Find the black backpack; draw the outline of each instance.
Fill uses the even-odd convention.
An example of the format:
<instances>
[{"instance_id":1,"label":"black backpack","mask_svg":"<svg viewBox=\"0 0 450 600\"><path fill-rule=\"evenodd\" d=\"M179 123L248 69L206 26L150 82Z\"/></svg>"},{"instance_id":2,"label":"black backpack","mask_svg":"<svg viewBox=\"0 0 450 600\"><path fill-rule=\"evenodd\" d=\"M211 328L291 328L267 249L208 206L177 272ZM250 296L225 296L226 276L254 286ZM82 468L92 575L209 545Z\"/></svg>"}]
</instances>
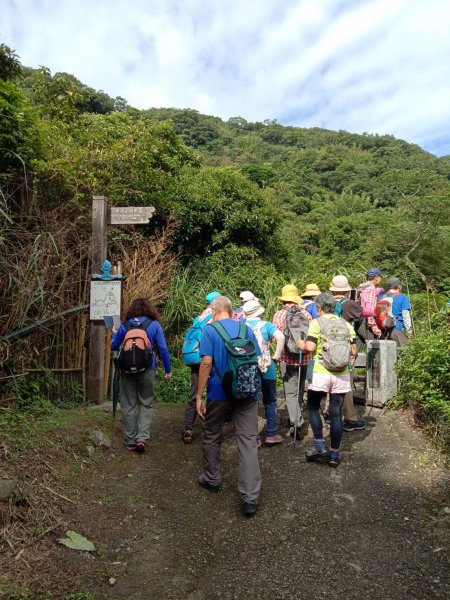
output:
<instances>
[{"instance_id":1,"label":"black backpack","mask_svg":"<svg viewBox=\"0 0 450 600\"><path fill-rule=\"evenodd\" d=\"M124 373L131 374L135 374L142 373L152 365L153 359L153 351L149 340L146 331L153 320L147 319L138 325L130 323L127 319L123 324L126 330L126 332L117 360L117 365Z\"/></svg>"}]
</instances>

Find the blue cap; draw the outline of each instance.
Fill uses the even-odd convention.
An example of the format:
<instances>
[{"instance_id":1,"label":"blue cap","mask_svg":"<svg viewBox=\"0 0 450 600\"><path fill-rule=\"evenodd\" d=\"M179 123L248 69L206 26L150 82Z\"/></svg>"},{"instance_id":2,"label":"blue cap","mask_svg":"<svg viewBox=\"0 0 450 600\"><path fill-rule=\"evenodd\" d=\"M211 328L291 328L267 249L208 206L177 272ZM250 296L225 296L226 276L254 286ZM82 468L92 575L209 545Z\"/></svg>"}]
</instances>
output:
<instances>
[{"instance_id":1,"label":"blue cap","mask_svg":"<svg viewBox=\"0 0 450 600\"><path fill-rule=\"evenodd\" d=\"M215 298L221 295L221 293L217 291L212 291L214 292L211 292L205 296L205 301L209 304L211 304L214 299Z\"/></svg>"},{"instance_id":2,"label":"blue cap","mask_svg":"<svg viewBox=\"0 0 450 600\"><path fill-rule=\"evenodd\" d=\"M370 268L367 272L367 277L372 278L378 276L384 277L383 276L383 274L379 268Z\"/></svg>"}]
</instances>

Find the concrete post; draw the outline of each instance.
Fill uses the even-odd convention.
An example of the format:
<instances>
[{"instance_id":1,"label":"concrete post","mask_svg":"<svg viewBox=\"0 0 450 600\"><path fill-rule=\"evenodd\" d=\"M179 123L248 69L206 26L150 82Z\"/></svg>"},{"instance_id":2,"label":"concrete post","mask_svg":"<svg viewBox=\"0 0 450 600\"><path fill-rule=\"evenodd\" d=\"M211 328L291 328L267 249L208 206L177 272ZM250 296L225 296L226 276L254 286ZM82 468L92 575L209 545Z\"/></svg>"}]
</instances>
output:
<instances>
[{"instance_id":1,"label":"concrete post","mask_svg":"<svg viewBox=\"0 0 450 600\"><path fill-rule=\"evenodd\" d=\"M381 408L385 406L386 402L394 397L397 391L397 378L395 370L395 366L397 355L397 346L394 341L382 340L369 340L367 343L367 352L366 375L367 379L366 392L366 404L372 406Z\"/></svg>"}]
</instances>

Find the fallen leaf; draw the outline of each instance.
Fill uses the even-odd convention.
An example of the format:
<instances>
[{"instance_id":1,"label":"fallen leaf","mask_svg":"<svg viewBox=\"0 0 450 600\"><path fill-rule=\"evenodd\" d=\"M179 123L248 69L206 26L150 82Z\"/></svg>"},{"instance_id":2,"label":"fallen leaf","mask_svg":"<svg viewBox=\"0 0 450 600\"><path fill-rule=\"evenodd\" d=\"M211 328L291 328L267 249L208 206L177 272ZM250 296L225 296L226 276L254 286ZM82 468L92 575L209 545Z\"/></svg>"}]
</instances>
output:
<instances>
[{"instance_id":1,"label":"fallen leaf","mask_svg":"<svg viewBox=\"0 0 450 600\"><path fill-rule=\"evenodd\" d=\"M62 544L72 549L90 552L95 551L95 547L93 543L86 538L79 534L73 531L66 531L67 538L63 538L57 541Z\"/></svg>"}]
</instances>

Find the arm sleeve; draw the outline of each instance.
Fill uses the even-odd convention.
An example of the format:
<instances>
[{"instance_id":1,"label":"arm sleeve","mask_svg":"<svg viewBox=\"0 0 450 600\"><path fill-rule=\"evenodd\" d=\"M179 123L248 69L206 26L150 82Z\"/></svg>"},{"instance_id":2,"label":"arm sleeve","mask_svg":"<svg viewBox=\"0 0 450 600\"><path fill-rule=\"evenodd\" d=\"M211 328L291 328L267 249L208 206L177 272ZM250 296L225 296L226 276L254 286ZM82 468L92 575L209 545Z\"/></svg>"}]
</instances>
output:
<instances>
[{"instance_id":1,"label":"arm sleeve","mask_svg":"<svg viewBox=\"0 0 450 600\"><path fill-rule=\"evenodd\" d=\"M411 322L411 318L410 311L407 309L403 309L402 312L403 323L406 329L409 330L410 330L412 325Z\"/></svg>"},{"instance_id":2,"label":"arm sleeve","mask_svg":"<svg viewBox=\"0 0 450 600\"><path fill-rule=\"evenodd\" d=\"M285 341L285 337L281 331L277 330L273 333L272 337L276 340L276 350L274 354L274 358L278 361L281 357L282 352L284 348Z\"/></svg>"},{"instance_id":3,"label":"arm sleeve","mask_svg":"<svg viewBox=\"0 0 450 600\"><path fill-rule=\"evenodd\" d=\"M160 325L156 320L149 326L148 333L149 337L152 337L151 334L154 333L154 340L157 347L166 373L171 373L171 365L169 353L164 335L162 329ZM152 327L153 333L151 330Z\"/></svg>"},{"instance_id":4,"label":"arm sleeve","mask_svg":"<svg viewBox=\"0 0 450 600\"><path fill-rule=\"evenodd\" d=\"M113 334L111 342L111 347L112 351L117 351L119 350L125 336L126 332L124 325L122 324L117 332Z\"/></svg>"}]
</instances>

